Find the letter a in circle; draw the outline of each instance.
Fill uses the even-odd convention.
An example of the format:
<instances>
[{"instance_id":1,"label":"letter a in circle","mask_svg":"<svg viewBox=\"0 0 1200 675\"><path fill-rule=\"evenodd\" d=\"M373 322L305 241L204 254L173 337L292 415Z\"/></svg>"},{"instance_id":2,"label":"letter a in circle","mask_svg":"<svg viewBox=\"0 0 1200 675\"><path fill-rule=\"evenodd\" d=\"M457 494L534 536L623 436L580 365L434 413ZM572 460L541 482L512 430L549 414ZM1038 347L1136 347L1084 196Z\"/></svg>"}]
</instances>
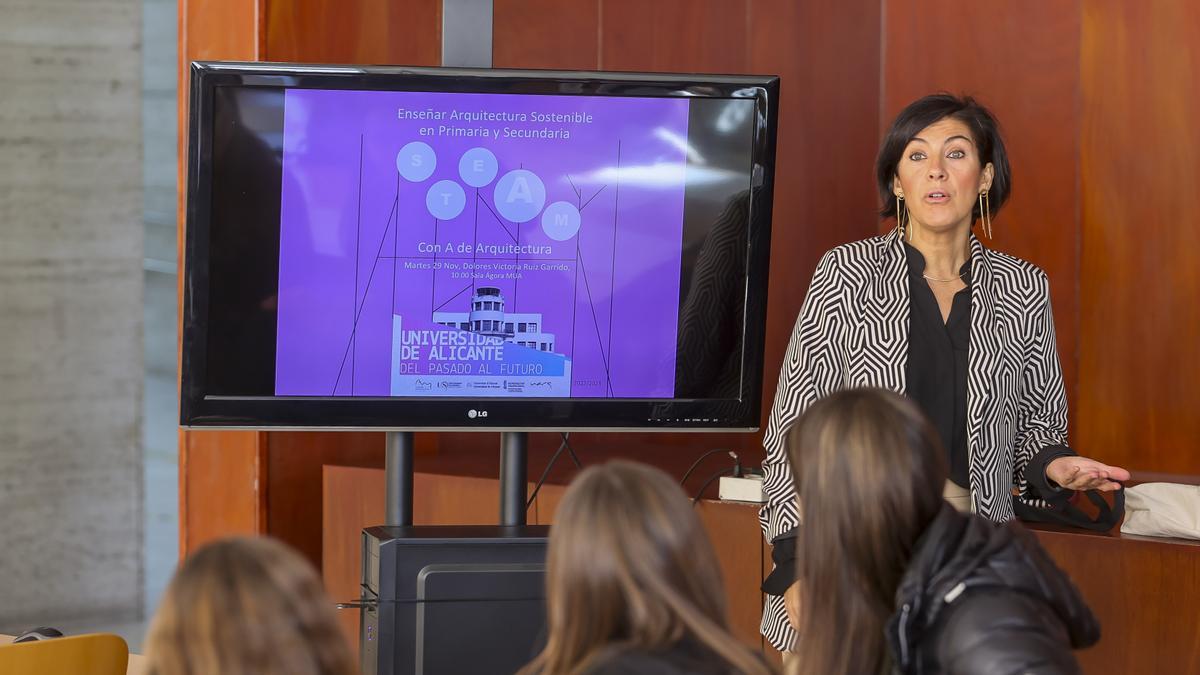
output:
<instances>
[{"instance_id":1,"label":"letter a in circle","mask_svg":"<svg viewBox=\"0 0 1200 675\"><path fill-rule=\"evenodd\" d=\"M519 200L528 203L533 203L533 195L527 180L524 176L515 176L512 186L506 200L510 203Z\"/></svg>"}]
</instances>

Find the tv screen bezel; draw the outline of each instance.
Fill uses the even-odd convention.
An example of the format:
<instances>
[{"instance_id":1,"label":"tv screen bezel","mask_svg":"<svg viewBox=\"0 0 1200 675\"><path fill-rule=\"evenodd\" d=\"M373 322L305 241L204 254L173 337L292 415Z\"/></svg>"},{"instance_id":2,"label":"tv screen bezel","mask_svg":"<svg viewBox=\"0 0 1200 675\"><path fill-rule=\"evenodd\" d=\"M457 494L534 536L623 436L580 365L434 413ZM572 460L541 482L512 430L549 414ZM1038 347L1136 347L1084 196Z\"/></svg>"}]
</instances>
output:
<instances>
[{"instance_id":1,"label":"tv screen bezel","mask_svg":"<svg viewBox=\"0 0 1200 675\"><path fill-rule=\"evenodd\" d=\"M779 78L768 76L334 65L231 62L195 62L191 64L181 338L180 423L183 428L426 431L758 431L760 414ZM401 91L467 92L546 95L655 96L753 99L756 105L751 160L757 194L747 239L741 394L737 399L468 398L264 396L216 396L204 392L207 340L209 238L212 162L211 131L215 89L224 86Z\"/></svg>"}]
</instances>

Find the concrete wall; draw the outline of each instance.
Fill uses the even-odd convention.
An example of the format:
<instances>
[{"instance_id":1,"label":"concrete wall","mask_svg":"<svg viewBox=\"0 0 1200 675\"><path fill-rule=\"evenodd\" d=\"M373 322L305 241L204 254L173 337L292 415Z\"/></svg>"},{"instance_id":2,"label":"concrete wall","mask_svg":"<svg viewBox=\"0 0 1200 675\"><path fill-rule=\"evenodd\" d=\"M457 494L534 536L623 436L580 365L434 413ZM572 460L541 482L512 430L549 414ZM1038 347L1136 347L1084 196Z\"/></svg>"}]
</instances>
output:
<instances>
[{"instance_id":1,"label":"concrete wall","mask_svg":"<svg viewBox=\"0 0 1200 675\"><path fill-rule=\"evenodd\" d=\"M140 613L142 589L142 459L140 441L142 366L141 10L141 0L0 0L0 539L0 628L78 620L91 616Z\"/></svg>"},{"instance_id":2,"label":"concrete wall","mask_svg":"<svg viewBox=\"0 0 1200 675\"><path fill-rule=\"evenodd\" d=\"M143 419L144 475L144 537L145 603L147 616L152 614L176 566L179 545L178 514L177 286L176 218L177 124L176 88L177 72L177 0L142 0L143 49L142 117L145 243L144 247L145 325Z\"/></svg>"}]
</instances>

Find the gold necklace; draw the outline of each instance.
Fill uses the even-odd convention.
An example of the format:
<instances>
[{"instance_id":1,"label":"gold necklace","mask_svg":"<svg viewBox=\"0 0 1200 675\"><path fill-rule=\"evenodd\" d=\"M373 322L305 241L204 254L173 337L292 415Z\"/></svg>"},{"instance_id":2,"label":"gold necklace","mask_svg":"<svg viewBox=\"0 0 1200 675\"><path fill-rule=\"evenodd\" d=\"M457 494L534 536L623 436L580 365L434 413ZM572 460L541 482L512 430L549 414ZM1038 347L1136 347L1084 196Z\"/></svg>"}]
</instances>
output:
<instances>
[{"instance_id":1,"label":"gold necklace","mask_svg":"<svg viewBox=\"0 0 1200 675\"><path fill-rule=\"evenodd\" d=\"M955 277L947 279L943 279L932 277L922 272L922 277L933 282L947 283L960 280L969 270L965 270ZM968 261L970 256L968 248Z\"/></svg>"},{"instance_id":2,"label":"gold necklace","mask_svg":"<svg viewBox=\"0 0 1200 675\"><path fill-rule=\"evenodd\" d=\"M949 279L943 279L932 277L926 274L922 273L922 275L925 279L936 282L940 282L945 283L952 282L960 280L966 274L966 270L957 276Z\"/></svg>"}]
</instances>

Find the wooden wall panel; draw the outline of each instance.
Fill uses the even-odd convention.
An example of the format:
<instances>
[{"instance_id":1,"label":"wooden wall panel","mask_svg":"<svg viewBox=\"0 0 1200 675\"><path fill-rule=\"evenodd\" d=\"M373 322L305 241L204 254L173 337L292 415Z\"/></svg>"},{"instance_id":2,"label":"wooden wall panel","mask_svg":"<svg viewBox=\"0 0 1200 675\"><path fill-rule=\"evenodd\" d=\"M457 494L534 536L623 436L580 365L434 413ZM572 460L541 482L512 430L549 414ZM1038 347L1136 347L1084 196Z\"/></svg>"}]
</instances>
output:
<instances>
[{"instance_id":1,"label":"wooden wall panel","mask_svg":"<svg viewBox=\"0 0 1200 675\"><path fill-rule=\"evenodd\" d=\"M566 491L566 486L560 485L544 484L538 493L529 516L530 524L547 525L553 525L556 511ZM533 484L531 484L531 494Z\"/></svg>"},{"instance_id":2,"label":"wooden wall panel","mask_svg":"<svg viewBox=\"0 0 1200 675\"><path fill-rule=\"evenodd\" d=\"M255 534L265 531L267 508L264 494L259 488L259 478L262 464L265 460L261 432L215 432L181 431L180 472L180 551L182 556L211 540L234 534Z\"/></svg>"},{"instance_id":3,"label":"wooden wall panel","mask_svg":"<svg viewBox=\"0 0 1200 675\"><path fill-rule=\"evenodd\" d=\"M206 541L227 534L261 532L265 522L265 509L257 481L262 458L259 434L252 432L202 432L180 431L179 474L179 494L180 512L179 541L181 557ZM177 148L179 161L177 179L179 187L177 217L178 228L177 255L180 268L178 298L182 309L183 251L185 218L189 75L192 60L254 60L258 53L257 17L258 3L241 0L178 0L178 127Z\"/></svg>"},{"instance_id":4,"label":"wooden wall panel","mask_svg":"<svg viewBox=\"0 0 1200 675\"><path fill-rule=\"evenodd\" d=\"M995 113L1001 125L1013 170L1013 193L1008 204L993 226L995 241L984 243L1042 266L1050 278L1060 356L1071 404L1076 400L1078 332L1077 325L1078 301L1079 181L1078 164L1080 0L1047 3L1028 0L1006 3L1003 12L990 5L966 2L949 6L936 0L895 0L887 3L884 40L881 132L905 105L925 94L941 91L972 94ZM1102 450L1080 447L1080 451L1103 454Z\"/></svg>"},{"instance_id":5,"label":"wooden wall panel","mask_svg":"<svg viewBox=\"0 0 1200 675\"><path fill-rule=\"evenodd\" d=\"M366 527L383 523L385 518L384 502L386 487L381 470L347 467L325 466L322 472L321 510L322 548L322 576L326 592L334 602L348 602L360 598L361 564L361 531ZM357 659L358 653L360 615L357 609L338 610L339 623ZM353 495L355 498L335 498L336 495Z\"/></svg>"},{"instance_id":6,"label":"wooden wall panel","mask_svg":"<svg viewBox=\"0 0 1200 675\"><path fill-rule=\"evenodd\" d=\"M493 68L543 68L591 70L597 69L599 60L598 43L601 0L576 0L570 3L559 0L493 0Z\"/></svg>"},{"instance_id":7,"label":"wooden wall panel","mask_svg":"<svg viewBox=\"0 0 1200 675\"><path fill-rule=\"evenodd\" d=\"M436 65L440 64L441 0L407 0L403 3L391 2L328 0L263 0L266 5L264 33L265 42L262 60L299 62L407 65Z\"/></svg>"},{"instance_id":8,"label":"wooden wall panel","mask_svg":"<svg viewBox=\"0 0 1200 675\"><path fill-rule=\"evenodd\" d=\"M695 508L712 542L726 590L728 618L732 634L743 643L759 648L763 642L759 633L764 595L758 588L762 580L759 574L762 569L762 537L758 524L758 509L755 505L703 500Z\"/></svg>"},{"instance_id":9,"label":"wooden wall panel","mask_svg":"<svg viewBox=\"0 0 1200 675\"><path fill-rule=\"evenodd\" d=\"M820 255L834 246L874 235L879 222L872 176L879 127L880 0L845 0L840 3L795 2L791 0L753 0L750 13L748 70L781 76L781 95L765 351L762 425L765 429L787 343Z\"/></svg>"},{"instance_id":10,"label":"wooden wall panel","mask_svg":"<svg viewBox=\"0 0 1200 675\"><path fill-rule=\"evenodd\" d=\"M322 548L321 533L314 525L321 519L321 473L324 464L380 468L384 465L384 437L383 433L267 432L264 451L268 460L265 473L267 512L266 532L288 543L306 556L319 568L322 564ZM378 506L382 514L383 501L381 496Z\"/></svg>"},{"instance_id":11,"label":"wooden wall panel","mask_svg":"<svg viewBox=\"0 0 1200 675\"><path fill-rule=\"evenodd\" d=\"M657 0L651 3L640 0L604 0L601 6L599 63L601 69L632 71L746 73L746 46L748 38L748 0Z\"/></svg>"},{"instance_id":12,"label":"wooden wall panel","mask_svg":"<svg viewBox=\"0 0 1200 675\"><path fill-rule=\"evenodd\" d=\"M1083 220L1080 319L1080 446L1094 448L1108 460L1135 470L1199 474L1200 402L1200 230L1195 223L1197 182L1200 177L1200 86L1200 4L1180 0L1134 5L1117 0L1085 0L1082 58L1082 208Z\"/></svg>"},{"instance_id":13,"label":"wooden wall panel","mask_svg":"<svg viewBox=\"0 0 1200 675\"><path fill-rule=\"evenodd\" d=\"M187 81L187 65L193 60L255 60L258 56L259 39L257 17L261 9L262 0L248 2L244 0L180 0L178 13L181 75L179 93L182 98L179 112L181 116L186 115L187 87L183 86Z\"/></svg>"}]
</instances>

